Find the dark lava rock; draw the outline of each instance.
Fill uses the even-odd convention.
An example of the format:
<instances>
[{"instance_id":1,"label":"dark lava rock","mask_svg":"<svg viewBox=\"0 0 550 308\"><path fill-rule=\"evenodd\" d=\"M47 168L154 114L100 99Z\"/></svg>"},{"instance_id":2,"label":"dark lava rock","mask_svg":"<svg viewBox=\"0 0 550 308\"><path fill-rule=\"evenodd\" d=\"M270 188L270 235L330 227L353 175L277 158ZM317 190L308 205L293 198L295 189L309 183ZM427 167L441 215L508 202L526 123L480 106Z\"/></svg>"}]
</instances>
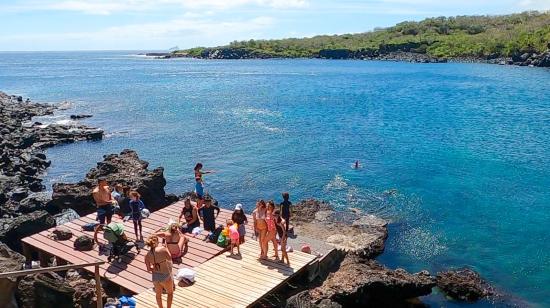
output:
<instances>
[{"instance_id":1,"label":"dark lava rock","mask_svg":"<svg viewBox=\"0 0 550 308\"><path fill-rule=\"evenodd\" d=\"M65 283L63 278L57 274L53 273L47 273L36 275L34 283L34 289L35 307L45 307L74 308L73 297L75 290L71 288Z\"/></svg>"},{"instance_id":2,"label":"dark lava rock","mask_svg":"<svg viewBox=\"0 0 550 308\"><path fill-rule=\"evenodd\" d=\"M77 212L72 209L66 209L61 212L61 213L54 215L54 218L56 222L56 225L59 226L65 224L74 220L80 218L80 216Z\"/></svg>"},{"instance_id":3,"label":"dark lava rock","mask_svg":"<svg viewBox=\"0 0 550 308\"><path fill-rule=\"evenodd\" d=\"M16 252L12 251L6 244L0 243L0 272L9 272L14 271L21 270L23 265L25 261L25 257ZM0 307L17 307L11 305L14 301L14 295L18 285L18 278L2 278L0 281Z\"/></svg>"},{"instance_id":4,"label":"dark lava rock","mask_svg":"<svg viewBox=\"0 0 550 308\"><path fill-rule=\"evenodd\" d=\"M111 186L118 183L136 190L140 193L147 208L153 211L161 208L166 204L164 187L167 184L163 174L164 169L160 167L152 170L148 170L149 163L140 159L135 151L131 150L125 150L118 154L113 154L104 156L104 160L98 163L96 167L90 170L83 181L73 184L57 183L53 185L53 191L52 200L49 205L58 209L72 208L80 215L85 215L94 212L96 208L92 198L91 192L96 185L99 178L105 178Z\"/></svg>"},{"instance_id":5,"label":"dark lava rock","mask_svg":"<svg viewBox=\"0 0 550 308\"><path fill-rule=\"evenodd\" d=\"M390 270L375 261L362 258L348 254L342 262L338 270L330 274L321 286L308 291L309 301L316 305L322 302L326 305L330 302L334 302L345 307L372 306L396 306L409 299L430 294L435 284L434 278L426 271L414 274L409 273L402 269Z\"/></svg>"},{"instance_id":6,"label":"dark lava rock","mask_svg":"<svg viewBox=\"0 0 550 308\"><path fill-rule=\"evenodd\" d=\"M331 211L333 210L332 206L328 203L319 200L313 199L307 199L299 202L294 205L291 209L291 217L294 222L310 222L314 220L318 212L323 211Z\"/></svg>"},{"instance_id":7,"label":"dark lava rock","mask_svg":"<svg viewBox=\"0 0 550 308\"><path fill-rule=\"evenodd\" d=\"M8 245L12 249L18 251L22 251L21 246L21 239L31 235L45 230L55 226L55 221L51 215L48 212L41 210L19 216L18 217L5 219L5 218L0 219L0 241Z\"/></svg>"},{"instance_id":8,"label":"dark lava rock","mask_svg":"<svg viewBox=\"0 0 550 308\"><path fill-rule=\"evenodd\" d=\"M490 297L496 295L495 289L480 277L480 275L471 269L465 268L466 269L452 270L438 273L436 276L437 287L442 290L446 295L456 300L467 301L476 301L480 299Z\"/></svg>"},{"instance_id":9,"label":"dark lava rock","mask_svg":"<svg viewBox=\"0 0 550 308\"><path fill-rule=\"evenodd\" d=\"M76 120L80 119L89 118L93 116L89 114L78 114L76 115L70 115L70 119Z\"/></svg>"}]
</instances>

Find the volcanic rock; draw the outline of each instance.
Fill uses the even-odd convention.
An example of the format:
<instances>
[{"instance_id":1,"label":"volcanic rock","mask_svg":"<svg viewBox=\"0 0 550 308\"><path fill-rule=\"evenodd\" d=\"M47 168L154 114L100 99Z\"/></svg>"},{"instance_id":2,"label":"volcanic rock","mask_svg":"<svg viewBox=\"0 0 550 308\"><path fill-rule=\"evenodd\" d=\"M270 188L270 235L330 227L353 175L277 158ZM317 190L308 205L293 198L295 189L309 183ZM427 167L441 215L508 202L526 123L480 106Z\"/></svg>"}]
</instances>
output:
<instances>
[{"instance_id":1,"label":"volcanic rock","mask_svg":"<svg viewBox=\"0 0 550 308\"><path fill-rule=\"evenodd\" d=\"M16 252L12 251L6 244L0 243L0 272L9 272L14 271L21 270L23 265L25 261L25 257ZM4 307L8 308L17 306L13 305L14 301L14 296L16 289L17 291L18 279L16 278L2 278L0 281L0 307Z\"/></svg>"},{"instance_id":2,"label":"volcanic rock","mask_svg":"<svg viewBox=\"0 0 550 308\"><path fill-rule=\"evenodd\" d=\"M125 150L118 154L113 154L104 156L104 160L98 163L96 167L90 170L83 181L71 184L61 183L57 183L53 185L52 201L47 205L51 208L59 210L70 208L74 209L79 215L86 215L94 212L96 207L93 201L91 193L100 178L106 179L111 186L118 183L136 190L141 194L141 198L145 204L147 208L154 211L163 207L166 201L164 188L166 183L163 173L164 169L160 167L152 170L148 170L149 163L140 159L135 151L131 150Z\"/></svg>"},{"instance_id":3,"label":"volcanic rock","mask_svg":"<svg viewBox=\"0 0 550 308\"><path fill-rule=\"evenodd\" d=\"M496 295L495 289L489 284L481 278L479 274L472 270L467 268L462 269L439 272L436 276L437 287L442 290L446 295L456 300L465 301L476 301L482 298L490 297Z\"/></svg>"},{"instance_id":4,"label":"volcanic rock","mask_svg":"<svg viewBox=\"0 0 550 308\"><path fill-rule=\"evenodd\" d=\"M301 299L308 298L310 302L316 305L322 303L326 307L335 307L334 303L346 307L375 306L392 306L409 299L430 294L432 289L435 285L434 279L425 271L415 274L411 274L402 269L390 270L375 261L352 255L347 255L336 272L330 274L321 286L308 291L307 296L301 295Z\"/></svg>"},{"instance_id":5,"label":"volcanic rock","mask_svg":"<svg viewBox=\"0 0 550 308\"><path fill-rule=\"evenodd\" d=\"M51 215L48 212L41 210L33 212L13 218L4 218L0 219L0 241L8 245L12 250L21 251L21 240L23 238L50 228L55 226L55 221Z\"/></svg>"}]
</instances>

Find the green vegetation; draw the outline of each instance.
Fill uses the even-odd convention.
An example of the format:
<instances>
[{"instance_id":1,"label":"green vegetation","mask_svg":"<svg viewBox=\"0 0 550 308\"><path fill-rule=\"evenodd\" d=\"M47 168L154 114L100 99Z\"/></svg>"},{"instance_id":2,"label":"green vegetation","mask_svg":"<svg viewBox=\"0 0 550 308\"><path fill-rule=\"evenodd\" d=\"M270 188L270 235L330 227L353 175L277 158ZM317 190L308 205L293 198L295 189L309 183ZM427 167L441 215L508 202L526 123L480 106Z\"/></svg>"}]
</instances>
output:
<instances>
[{"instance_id":1,"label":"green vegetation","mask_svg":"<svg viewBox=\"0 0 550 308\"><path fill-rule=\"evenodd\" d=\"M237 56L264 58L277 57L325 57L326 52L335 52L350 58L370 57L395 51L415 52L438 58L470 57L487 59L514 56L524 52L537 53L546 51L550 44L550 12L525 12L523 13L499 16L462 16L429 18L419 22L403 22L391 27L358 34L326 35L297 39L235 41L226 46L211 48L200 47L186 50L176 51L175 54L197 57L206 57L216 50L237 51Z\"/></svg>"}]
</instances>

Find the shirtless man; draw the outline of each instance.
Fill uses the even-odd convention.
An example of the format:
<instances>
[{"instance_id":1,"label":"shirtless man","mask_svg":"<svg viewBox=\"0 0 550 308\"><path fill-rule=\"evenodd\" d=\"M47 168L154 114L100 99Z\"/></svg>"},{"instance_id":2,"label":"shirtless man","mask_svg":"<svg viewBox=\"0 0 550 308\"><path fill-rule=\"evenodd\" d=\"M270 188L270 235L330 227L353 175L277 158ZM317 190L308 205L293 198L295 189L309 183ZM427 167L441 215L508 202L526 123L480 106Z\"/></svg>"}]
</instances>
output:
<instances>
[{"instance_id":1,"label":"shirtless man","mask_svg":"<svg viewBox=\"0 0 550 308\"><path fill-rule=\"evenodd\" d=\"M97 219L102 226L106 223L109 224L114 213L114 206L118 203L112 197L110 189L106 180L104 179L98 179L98 185L93 189L92 194L94 200L96 204L97 210Z\"/></svg>"}]
</instances>

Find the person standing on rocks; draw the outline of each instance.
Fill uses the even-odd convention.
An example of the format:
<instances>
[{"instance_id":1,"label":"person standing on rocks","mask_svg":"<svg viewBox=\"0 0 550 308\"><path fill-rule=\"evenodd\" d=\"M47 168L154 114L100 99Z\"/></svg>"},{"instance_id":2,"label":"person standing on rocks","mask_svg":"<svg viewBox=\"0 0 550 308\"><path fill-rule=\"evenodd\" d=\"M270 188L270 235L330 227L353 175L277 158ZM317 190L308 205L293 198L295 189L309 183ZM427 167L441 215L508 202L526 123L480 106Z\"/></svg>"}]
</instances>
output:
<instances>
[{"instance_id":1,"label":"person standing on rocks","mask_svg":"<svg viewBox=\"0 0 550 308\"><path fill-rule=\"evenodd\" d=\"M201 162L197 163L194 169L195 183L195 192L197 196L197 208L199 209L203 206L205 193L204 192L204 185L202 177L205 174L209 174L214 172L212 171L202 171L203 165Z\"/></svg>"},{"instance_id":2,"label":"person standing on rocks","mask_svg":"<svg viewBox=\"0 0 550 308\"><path fill-rule=\"evenodd\" d=\"M293 203L289 201L289 193L287 192L283 192L282 194L283 200L284 201L280 203L280 209L281 217L284 219L285 223L285 230L288 235L290 216L290 208L292 204Z\"/></svg>"},{"instance_id":3,"label":"person standing on rocks","mask_svg":"<svg viewBox=\"0 0 550 308\"><path fill-rule=\"evenodd\" d=\"M97 216L96 220L98 220L100 224L104 225L105 223L110 224L111 220L114 213L114 206L118 203L112 197L110 188L106 180L101 177L98 181L98 185L93 189L92 194L94 200L96 204L97 210Z\"/></svg>"}]
</instances>

